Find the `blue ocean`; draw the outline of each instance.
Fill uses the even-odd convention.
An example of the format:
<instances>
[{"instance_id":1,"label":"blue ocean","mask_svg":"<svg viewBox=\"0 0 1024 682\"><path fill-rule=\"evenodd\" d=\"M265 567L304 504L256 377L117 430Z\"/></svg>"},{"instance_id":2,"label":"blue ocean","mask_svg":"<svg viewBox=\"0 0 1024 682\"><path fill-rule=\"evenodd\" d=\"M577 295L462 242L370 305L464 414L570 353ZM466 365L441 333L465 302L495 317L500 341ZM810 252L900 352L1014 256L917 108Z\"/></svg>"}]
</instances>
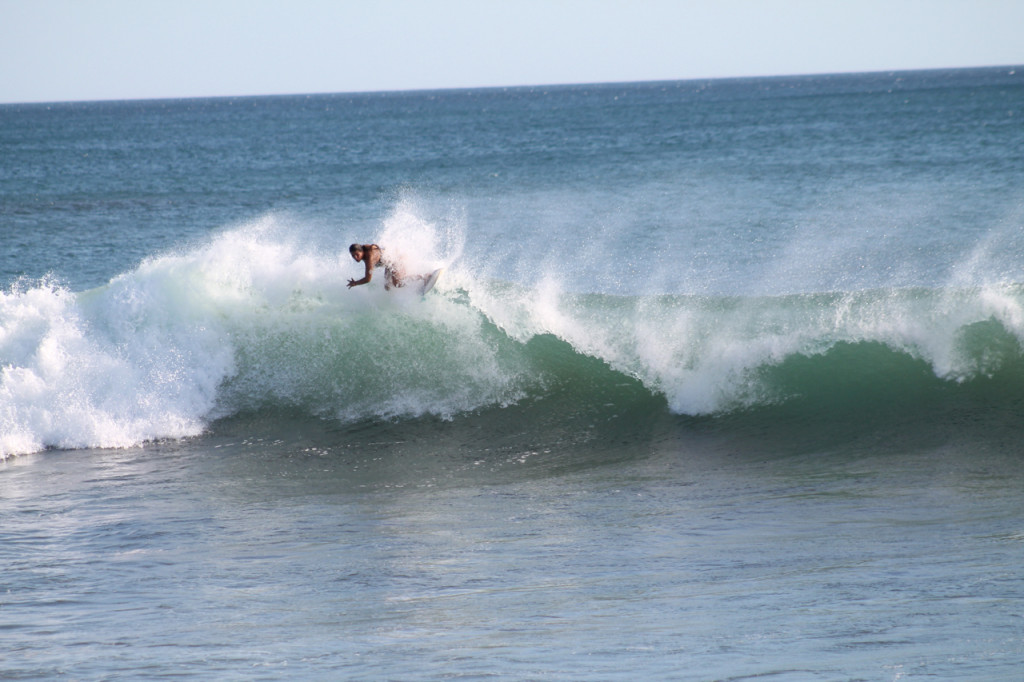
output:
<instances>
[{"instance_id":1,"label":"blue ocean","mask_svg":"<svg viewBox=\"0 0 1024 682\"><path fill-rule=\"evenodd\" d=\"M0 106L0 675L6 679L389 680L1019 680L1024 662L1024 66L980 69L522 88ZM353 242L379 244L414 274L446 269L432 292L346 284L364 273L347 251Z\"/></svg>"}]
</instances>

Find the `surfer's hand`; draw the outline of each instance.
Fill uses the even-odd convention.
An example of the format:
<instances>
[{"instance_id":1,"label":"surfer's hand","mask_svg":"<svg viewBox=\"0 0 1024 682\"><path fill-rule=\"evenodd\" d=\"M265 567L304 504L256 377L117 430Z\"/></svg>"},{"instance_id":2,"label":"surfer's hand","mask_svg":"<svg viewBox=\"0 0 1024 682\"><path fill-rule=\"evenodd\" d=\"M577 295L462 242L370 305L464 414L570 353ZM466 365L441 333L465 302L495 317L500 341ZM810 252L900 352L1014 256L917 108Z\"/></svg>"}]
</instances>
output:
<instances>
[{"instance_id":1,"label":"surfer's hand","mask_svg":"<svg viewBox=\"0 0 1024 682\"><path fill-rule=\"evenodd\" d=\"M355 279L349 279L347 286L349 288L351 288L356 285L356 283Z\"/></svg>"}]
</instances>

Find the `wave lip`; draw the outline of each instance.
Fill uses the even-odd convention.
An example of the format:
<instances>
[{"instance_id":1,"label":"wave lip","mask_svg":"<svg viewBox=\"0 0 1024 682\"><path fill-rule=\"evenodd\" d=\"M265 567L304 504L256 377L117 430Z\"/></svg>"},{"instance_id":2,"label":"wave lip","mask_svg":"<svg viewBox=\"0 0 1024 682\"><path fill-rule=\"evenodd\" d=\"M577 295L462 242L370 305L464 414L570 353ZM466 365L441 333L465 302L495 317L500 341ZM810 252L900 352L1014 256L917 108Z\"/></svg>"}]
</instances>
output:
<instances>
[{"instance_id":1,"label":"wave lip","mask_svg":"<svg viewBox=\"0 0 1024 682\"><path fill-rule=\"evenodd\" d=\"M881 391L898 376L890 371L897 366L905 379L924 373L927 385L962 384L993 378L1015 376L1021 367L1024 332L1024 288L1017 284L939 289L915 288L773 296L619 296L554 294L543 286L521 293L520 305L508 305L518 297L504 288L475 297L473 302L513 338L525 339L538 334L550 334L568 343L577 353L601 359L610 369L640 380L652 393L663 395L674 413L691 415L711 415L781 403L827 390L849 390L853 376Z\"/></svg>"}]
</instances>

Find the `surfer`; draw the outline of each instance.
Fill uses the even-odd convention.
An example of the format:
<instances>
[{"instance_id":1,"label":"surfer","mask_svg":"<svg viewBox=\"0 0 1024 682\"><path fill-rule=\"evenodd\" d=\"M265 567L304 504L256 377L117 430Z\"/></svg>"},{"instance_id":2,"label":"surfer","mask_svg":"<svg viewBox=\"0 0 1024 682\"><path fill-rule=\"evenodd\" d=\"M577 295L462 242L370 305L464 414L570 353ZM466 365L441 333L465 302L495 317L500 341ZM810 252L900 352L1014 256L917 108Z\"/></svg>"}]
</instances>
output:
<instances>
[{"instance_id":1,"label":"surfer","mask_svg":"<svg viewBox=\"0 0 1024 682\"><path fill-rule=\"evenodd\" d=\"M349 253L356 262L363 262L365 266L365 276L359 280L349 279L347 286L350 288L368 283L372 280L373 270L379 267L384 267L385 289L389 290L393 287L403 287L409 279L425 280L428 276L418 275L407 278L400 263L387 257L384 251L376 244L354 244L349 245Z\"/></svg>"}]
</instances>

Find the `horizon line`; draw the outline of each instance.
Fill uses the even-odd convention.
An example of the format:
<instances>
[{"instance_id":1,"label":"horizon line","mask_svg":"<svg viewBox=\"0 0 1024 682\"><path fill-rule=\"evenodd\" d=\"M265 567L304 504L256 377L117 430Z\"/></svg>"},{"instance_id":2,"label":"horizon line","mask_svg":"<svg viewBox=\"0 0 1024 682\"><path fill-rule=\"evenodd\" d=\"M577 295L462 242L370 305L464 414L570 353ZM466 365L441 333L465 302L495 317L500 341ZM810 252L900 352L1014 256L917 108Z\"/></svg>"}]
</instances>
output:
<instances>
[{"instance_id":1,"label":"horizon line","mask_svg":"<svg viewBox=\"0 0 1024 682\"><path fill-rule=\"evenodd\" d=\"M0 106L77 104L130 102L148 102L229 99L254 99L258 98L345 95L373 95L454 92L474 90L508 90L541 88L545 87L556 88L642 84L699 82L790 78L912 73L947 71L992 70L1009 69L1009 75L1015 75L1018 68L1024 71L1024 64L995 64L989 65L878 69L840 71L802 72L660 79L560 82L545 82L526 84L467 86L420 87L389 89L343 90L333 91L242 93L210 95L183 95L85 99L0 101Z\"/></svg>"}]
</instances>

